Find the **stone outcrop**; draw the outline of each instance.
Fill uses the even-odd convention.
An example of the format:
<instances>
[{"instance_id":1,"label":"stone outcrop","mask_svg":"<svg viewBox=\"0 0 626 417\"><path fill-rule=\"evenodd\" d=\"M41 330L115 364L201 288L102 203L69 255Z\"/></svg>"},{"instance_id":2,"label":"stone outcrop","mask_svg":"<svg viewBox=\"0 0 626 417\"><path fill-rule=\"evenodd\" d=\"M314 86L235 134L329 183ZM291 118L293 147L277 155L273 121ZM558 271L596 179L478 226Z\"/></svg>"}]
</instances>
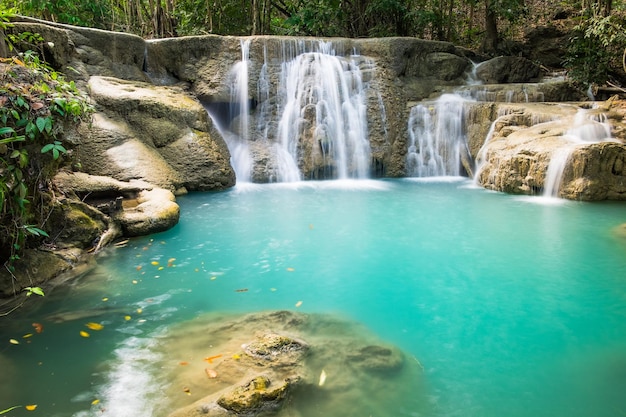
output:
<instances>
[{"instance_id":1,"label":"stone outcrop","mask_svg":"<svg viewBox=\"0 0 626 417\"><path fill-rule=\"evenodd\" d=\"M480 64L476 69L476 75L479 80L486 84L519 83L525 83L538 80L540 75L540 70L538 66L531 61L522 57L503 56L494 58Z\"/></svg>"}]
</instances>

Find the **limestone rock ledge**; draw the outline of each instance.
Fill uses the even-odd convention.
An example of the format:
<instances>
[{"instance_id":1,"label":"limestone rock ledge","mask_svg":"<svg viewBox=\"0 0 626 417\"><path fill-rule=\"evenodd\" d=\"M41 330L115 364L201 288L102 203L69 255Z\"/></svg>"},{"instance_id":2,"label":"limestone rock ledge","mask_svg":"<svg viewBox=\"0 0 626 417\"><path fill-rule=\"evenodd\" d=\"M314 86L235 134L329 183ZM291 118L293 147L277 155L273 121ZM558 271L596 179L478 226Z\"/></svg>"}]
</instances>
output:
<instances>
[{"instance_id":1,"label":"limestone rock ledge","mask_svg":"<svg viewBox=\"0 0 626 417\"><path fill-rule=\"evenodd\" d=\"M548 185L549 169L554 172L557 159L563 158L561 180L555 184L557 196L568 199L590 201L607 200L626 200L626 145L620 138L622 132L612 132L602 138L602 127L598 120L602 110L586 109L573 105L525 104L527 105L500 107L500 115L493 124L492 132L476 156L477 164L476 181L485 188L515 194L541 195Z\"/></svg>"}]
</instances>

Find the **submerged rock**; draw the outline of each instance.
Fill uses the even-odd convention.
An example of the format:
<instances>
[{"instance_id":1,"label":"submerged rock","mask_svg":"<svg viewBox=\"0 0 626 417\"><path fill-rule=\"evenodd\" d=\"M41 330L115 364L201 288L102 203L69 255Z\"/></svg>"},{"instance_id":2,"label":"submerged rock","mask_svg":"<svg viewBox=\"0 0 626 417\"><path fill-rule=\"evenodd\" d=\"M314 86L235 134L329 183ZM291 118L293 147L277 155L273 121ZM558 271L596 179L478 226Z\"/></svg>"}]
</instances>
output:
<instances>
[{"instance_id":1,"label":"submerged rock","mask_svg":"<svg viewBox=\"0 0 626 417\"><path fill-rule=\"evenodd\" d=\"M167 393L173 408L177 409L168 417L231 416L296 416L313 405L318 413L331 412L341 414L345 408L358 409L359 404L371 400L382 410L406 389L419 396L421 392L415 392L417 377L414 372L422 372L420 367L407 367L402 353L395 347L382 343L356 324L335 319L327 316L300 314L287 311L279 311L227 317L210 315L180 326L166 338L159 350L167 352L163 369L169 370L166 377L172 387ZM191 361L183 367L172 368L169 364L180 358L197 358L209 350L218 353L207 357L203 363L195 364ZM180 395L181 386L191 400L184 402ZM403 382L405 376L411 380L413 385Z\"/></svg>"}]
</instances>

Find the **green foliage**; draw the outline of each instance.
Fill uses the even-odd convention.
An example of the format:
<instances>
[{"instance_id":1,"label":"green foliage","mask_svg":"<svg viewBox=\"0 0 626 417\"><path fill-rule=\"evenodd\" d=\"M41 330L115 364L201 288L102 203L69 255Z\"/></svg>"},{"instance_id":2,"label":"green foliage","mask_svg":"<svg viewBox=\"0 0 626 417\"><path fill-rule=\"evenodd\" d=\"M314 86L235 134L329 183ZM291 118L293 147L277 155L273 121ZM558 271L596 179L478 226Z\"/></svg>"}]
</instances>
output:
<instances>
[{"instance_id":1,"label":"green foliage","mask_svg":"<svg viewBox=\"0 0 626 417\"><path fill-rule=\"evenodd\" d=\"M64 77L40 59L39 54L31 49L11 58L0 60L0 262L7 262L10 269L30 240L34 243L48 236L41 226L46 217L41 211L43 194L47 188L48 175L52 175L63 159L69 152L61 141L66 125L88 120L93 111L86 98L77 89L75 83L66 81ZM12 38L12 44L19 45L35 43L35 47L44 40L38 34L23 33Z\"/></svg>"},{"instance_id":2,"label":"green foliage","mask_svg":"<svg viewBox=\"0 0 626 417\"><path fill-rule=\"evenodd\" d=\"M45 296L44 291L39 287L26 287L22 290L26 292L26 296L28 297L34 294L40 296Z\"/></svg>"},{"instance_id":3,"label":"green foliage","mask_svg":"<svg viewBox=\"0 0 626 417\"><path fill-rule=\"evenodd\" d=\"M4 410L0 410L0 415L5 414L9 412L18 408L23 407L21 406L14 406Z\"/></svg>"},{"instance_id":4,"label":"green foliage","mask_svg":"<svg viewBox=\"0 0 626 417\"><path fill-rule=\"evenodd\" d=\"M569 46L564 64L571 79L580 84L586 86L593 84L603 84L607 82L611 68L619 68L623 45L626 44L626 23L615 15L610 16L592 16L582 19L581 23L575 27L574 36L571 37Z\"/></svg>"}]
</instances>

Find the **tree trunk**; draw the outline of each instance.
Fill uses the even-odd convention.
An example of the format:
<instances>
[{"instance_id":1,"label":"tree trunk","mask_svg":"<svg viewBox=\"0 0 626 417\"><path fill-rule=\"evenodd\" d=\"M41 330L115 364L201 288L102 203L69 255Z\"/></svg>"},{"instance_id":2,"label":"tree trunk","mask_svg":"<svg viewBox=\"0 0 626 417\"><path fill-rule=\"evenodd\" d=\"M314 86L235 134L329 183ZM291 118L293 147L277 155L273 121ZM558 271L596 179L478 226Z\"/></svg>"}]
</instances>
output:
<instances>
[{"instance_id":1,"label":"tree trunk","mask_svg":"<svg viewBox=\"0 0 626 417\"><path fill-rule=\"evenodd\" d=\"M493 6L491 0L486 0L485 3L486 8L485 11L485 34L481 48L483 52L490 53L496 52L498 43L497 17Z\"/></svg>"},{"instance_id":2,"label":"tree trunk","mask_svg":"<svg viewBox=\"0 0 626 417\"><path fill-rule=\"evenodd\" d=\"M0 30L0 58L4 58L8 57L8 47L5 38L5 33L1 28Z\"/></svg>"},{"instance_id":3,"label":"tree trunk","mask_svg":"<svg viewBox=\"0 0 626 417\"><path fill-rule=\"evenodd\" d=\"M261 19L260 20L261 13L261 9L260 11L262 0L252 0L252 28L251 35L257 35L260 33Z\"/></svg>"}]
</instances>

